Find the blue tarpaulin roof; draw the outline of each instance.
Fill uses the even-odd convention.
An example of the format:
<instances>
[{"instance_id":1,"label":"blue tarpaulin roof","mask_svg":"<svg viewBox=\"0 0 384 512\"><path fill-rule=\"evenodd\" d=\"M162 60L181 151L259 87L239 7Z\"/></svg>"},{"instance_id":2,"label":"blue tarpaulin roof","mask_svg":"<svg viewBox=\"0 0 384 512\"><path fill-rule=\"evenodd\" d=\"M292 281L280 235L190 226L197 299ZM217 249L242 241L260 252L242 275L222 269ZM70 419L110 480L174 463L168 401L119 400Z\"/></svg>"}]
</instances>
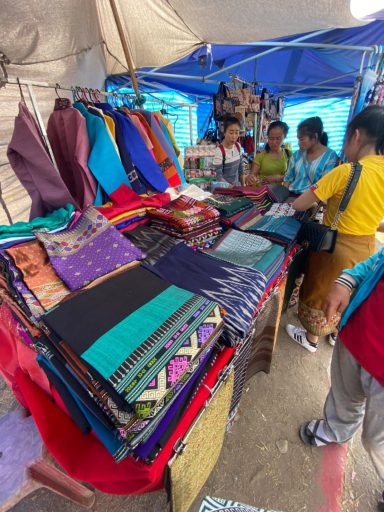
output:
<instances>
[{"instance_id":1,"label":"blue tarpaulin roof","mask_svg":"<svg viewBox=\"0 0 384 512\"><path fill-rule=\"evenodd\" d=\"M140 83L152 86L177 90L192 95L209 95L217 91L219 81L228 81L231 75L236 75L246 82L256 82L267 87L276 94L282 93L297 98L313 98L322 96L345 97L351 94L354 80L359 71L363 52L346 49L283 48L246 63L236 65L233 69L221 73L204 82L199 79L240 61L271 49L271 46L233 45L216 45L211 45L211 55L207 56L206 66L202 67L198 62L205 50L201 49L173 64L157 69L152 75L141 75L140 72L149 72L150 68L138 70L137 75ZM354 28L330 30L306 39L305 43L314 43L356 46L365 46L384 45L384 21L375 21L366 25ZM107 85L120 86L129 82L129 75L107 77ZM304 35L299 34L294 36L278 39L279 42L291 42ZM156 73L197 77L197 79L159 76ZM367 53L364 65L368 65L372 53ZM302 85L305 89L293 92ZM317 83L320 87L309 86Z\"/></svg>"}]
</instances>

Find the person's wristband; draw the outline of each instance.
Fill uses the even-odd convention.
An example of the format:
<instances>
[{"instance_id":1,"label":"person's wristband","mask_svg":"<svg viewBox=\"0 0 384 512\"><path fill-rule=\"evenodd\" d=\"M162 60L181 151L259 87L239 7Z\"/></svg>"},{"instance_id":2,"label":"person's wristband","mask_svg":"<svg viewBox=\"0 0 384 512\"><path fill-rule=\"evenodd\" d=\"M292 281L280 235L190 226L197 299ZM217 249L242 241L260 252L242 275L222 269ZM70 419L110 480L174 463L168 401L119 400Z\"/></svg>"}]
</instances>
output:
<instances>
[{"instance_id":1,"label":"person's wristband","mask_svg":"<svg viewBox=\"0 0 384 512\"><path fill-rule=\"evenodd\" d=\"M352 291L353 290L355 286L355 282L352 277L351 277L347 274L341 274L335 281L335 283L342 285L350 291Z\"/></svg>"}]
</instances>

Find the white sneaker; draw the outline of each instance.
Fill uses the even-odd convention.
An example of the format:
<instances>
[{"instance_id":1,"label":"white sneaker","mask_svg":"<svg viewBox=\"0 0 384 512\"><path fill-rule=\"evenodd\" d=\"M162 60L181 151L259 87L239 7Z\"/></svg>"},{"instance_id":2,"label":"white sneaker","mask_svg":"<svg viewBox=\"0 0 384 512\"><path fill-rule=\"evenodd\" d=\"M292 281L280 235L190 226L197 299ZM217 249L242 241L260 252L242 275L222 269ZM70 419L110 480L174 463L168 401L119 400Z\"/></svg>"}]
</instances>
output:
<instances>
[{"instance_id":1,"label":"white sneaker","mask_svg":"<svg viewBox=\"0 0 384 512\"><path fill-rule=\"evenodd\" d=\"M336 333L332 333L327 336L328 343L333 347L334 347L338 337L338 334Z\"/></svg>"},{"instance_id":2,"label":"white sneaker","mask_svg":"<svg viewBox=\"0 0 384 512\"><path fill-rule=\"evenodd\" d=\"M318 345L317 343L310 342L307 338L306 334L306 330L300 327L297 327L291 324L286 324L286 331L290 338L304 348L313 353L317 351Z\"/></svg>"}]
</instances>

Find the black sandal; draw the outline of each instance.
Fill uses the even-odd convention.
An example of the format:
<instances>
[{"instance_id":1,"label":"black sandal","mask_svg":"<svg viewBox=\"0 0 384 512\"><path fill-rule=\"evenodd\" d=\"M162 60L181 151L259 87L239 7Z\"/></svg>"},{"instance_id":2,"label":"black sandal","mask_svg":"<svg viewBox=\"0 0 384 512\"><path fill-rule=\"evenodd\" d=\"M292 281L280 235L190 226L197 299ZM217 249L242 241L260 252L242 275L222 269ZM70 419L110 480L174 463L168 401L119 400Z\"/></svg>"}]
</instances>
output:
<instances>
[{"instance_id":1,"label":"black sandal","mask_svg":"<svg viewBox=\"0 0 384 512\"><path fill-rule=\"evenodd\" d=\"M309 424L312 422L307 422L301 425L299 431L299 437L303 443L309 446L318 447L322 447L330 444L334 444L334 443L323 438L317 435L317 431L320 425L320 420L316 420L313 432L309 430ZM322 444L317 444L317 441L321 443Z\"/></svg>"}]
</instances>

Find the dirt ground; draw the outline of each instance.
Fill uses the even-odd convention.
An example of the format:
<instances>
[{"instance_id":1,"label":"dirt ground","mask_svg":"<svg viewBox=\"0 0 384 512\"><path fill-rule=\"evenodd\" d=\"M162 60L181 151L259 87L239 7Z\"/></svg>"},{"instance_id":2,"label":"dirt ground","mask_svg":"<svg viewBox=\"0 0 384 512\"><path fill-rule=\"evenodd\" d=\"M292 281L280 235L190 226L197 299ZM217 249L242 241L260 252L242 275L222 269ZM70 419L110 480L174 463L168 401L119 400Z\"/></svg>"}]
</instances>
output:
<instances>
[{"instance_id":1,"label":"dirt ground","mask_svg":"<svg viewBox=\"0 0 384 512\"><path fill-rule=\"evenodd\" d=\"M232 432L228 434L218 463L191 510L197 512L201 497L208 495L238 500L251 505L284 512L375 512L380 483L358 437L350 444L341 506L330 509L326 502L319 480L321 465L322 450L305 447L300 441L297 434L298 427L304 421L320 416L329 381L328 372L332 349L325 341L316 354L311 354L288 339L283 327L288 319L284 316L270 374L259 373L248 382L237 419ZM123 510L127 512L164 512L168 509L165 493L160 492L141 496L113 496L97 493L96 502L92 510L96 512L113 512ZM83 509L45 490L39 490L23 500L13 508L13 512L76 512ZM15 402L7 389L2 385L0 414L16 406ZM281 441L287 442L288 449L286 453L281 453ZM331 474L334 468L328 467Z\"/></svg>"}]
</instances>

